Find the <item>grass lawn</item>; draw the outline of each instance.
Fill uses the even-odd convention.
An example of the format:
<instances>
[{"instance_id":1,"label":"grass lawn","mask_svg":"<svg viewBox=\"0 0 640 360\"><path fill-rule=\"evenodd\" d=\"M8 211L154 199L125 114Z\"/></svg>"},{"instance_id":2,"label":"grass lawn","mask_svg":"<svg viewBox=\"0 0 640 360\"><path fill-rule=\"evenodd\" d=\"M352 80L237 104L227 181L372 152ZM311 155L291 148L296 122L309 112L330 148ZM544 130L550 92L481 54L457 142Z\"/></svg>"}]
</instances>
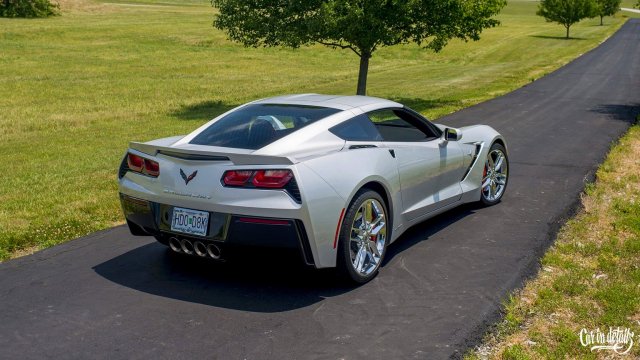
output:
<instances>
[{"instance_id":1,"label":"grass lawn","mask_svg":"<svg viewBox=\"0 0 640 360\"><path fill-rule=\"evenodd\" d=\"M640 152L640 125L635 125L612 150L607 159L597 172L597 182L588 186L582 201L584 207L580 214L566 224L561 231L555 244L542 259L542 269L536 278L529 281L526 286L506 303L504 319L481 347L468 355L466 359L583 359L640 358L640 347L637 342L640 331L640 269L638 261L640 257L640 163L637 156ZM626 355L617 355L609 350L591 352L589 347L581 347L579 334L583 327L590 331L598 328L605 334L609 332L609 327L629 327L635 334L631 351Z\"/></svg>"},{"instance_id":2,"label":"grass lawn","mask_svg":"<svg viewBox=\"0 0 640 360\"><path fill-rule=\"evenodd\" d=\"M247 49L227 41L224 34L212 28L213 10L206 1L137 0L106 3L62 0L63 16L46 19L0 19L0 215L0 260L59 243L101 229L122 223L117 194L116 170L129 141L150 139L186 133L230 107L257 98L288 93L312 92L354 94L358 66L356 57L348 51L329 50L320 46L296 50L270 49ZM502 26L484 32L482 41L473 43L453 42L438 55L412 46L403 46L379 50L371 60L368 94L402 101L433 118L508 92L548 73L595 46L617 29L630 14L605 19L605 26L598 26L599 19L586 20L572 27L572 40L561 39L565 29L535 16L537 2L511 1L500 16Z\"/></svg>"}]
</instances>

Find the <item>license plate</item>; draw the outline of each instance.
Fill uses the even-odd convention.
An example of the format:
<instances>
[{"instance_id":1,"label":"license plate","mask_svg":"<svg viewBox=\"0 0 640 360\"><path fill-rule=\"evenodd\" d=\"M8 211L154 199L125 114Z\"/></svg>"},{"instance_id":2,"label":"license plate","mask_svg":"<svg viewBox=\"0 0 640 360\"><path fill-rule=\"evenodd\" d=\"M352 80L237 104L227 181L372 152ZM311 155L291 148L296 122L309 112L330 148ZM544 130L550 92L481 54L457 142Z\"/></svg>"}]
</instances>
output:
<instances>
[{"instance_id":1,"label":"license plate","mask_svg":"<svg viewBox=\"0 0 640 360\"><path fill-rule=\"evenodd\" d=\"M173 216L171 226L171 230L174 231L193 235L206 236L208 227L209 216L208 212L175 207L173 210Z\"/></svg>"}]
</instances>

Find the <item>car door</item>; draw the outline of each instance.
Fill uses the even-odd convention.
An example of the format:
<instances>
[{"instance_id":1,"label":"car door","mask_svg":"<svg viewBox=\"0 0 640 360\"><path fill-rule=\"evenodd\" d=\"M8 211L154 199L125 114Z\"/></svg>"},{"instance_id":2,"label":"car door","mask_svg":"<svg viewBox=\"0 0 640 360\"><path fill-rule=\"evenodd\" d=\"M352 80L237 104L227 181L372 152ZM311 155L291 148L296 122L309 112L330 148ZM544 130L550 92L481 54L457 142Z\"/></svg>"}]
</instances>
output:
<instances>
[{"instance_id":1,"label":"car door","mask_svg":"<svg viewBox=\"0 0 640 360\"><path fill-rule=\"evenodd\" d=\"M399 174L403 209L403 213L407 220L412 220L426 215L433 211L458 201L461 197L462 191L460 182L464 173L464 157L460 146L457 142L443 140L440 130L414 112L400 108L390 108L366 113L383 138L384 145L394 153Z\"/></svg>"}]
</instances>

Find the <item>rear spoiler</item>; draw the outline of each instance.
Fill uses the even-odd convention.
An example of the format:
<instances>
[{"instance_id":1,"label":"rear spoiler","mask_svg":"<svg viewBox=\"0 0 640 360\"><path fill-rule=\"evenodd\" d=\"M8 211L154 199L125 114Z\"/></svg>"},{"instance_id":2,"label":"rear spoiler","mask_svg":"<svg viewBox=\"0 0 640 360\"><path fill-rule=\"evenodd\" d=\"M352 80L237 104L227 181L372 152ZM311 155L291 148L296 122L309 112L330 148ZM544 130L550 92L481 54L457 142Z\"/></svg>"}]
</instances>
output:
<instances>
[{"instance_id":1,"label":"rear spoiler","mask_svg":"<svg viewBox=\"0 0 640 360\"><path fill-rule=\"evenodd\" d=\"M190 160L213 161L230 161L236 165L291 165L295 163L292 159L288 157L237 153L227 152L222 152L195 150L164 146L147 143L131 142L129 146L130 148L152 156L156 156L160 154L167 156Z\"/></svg>"}]
</instances>

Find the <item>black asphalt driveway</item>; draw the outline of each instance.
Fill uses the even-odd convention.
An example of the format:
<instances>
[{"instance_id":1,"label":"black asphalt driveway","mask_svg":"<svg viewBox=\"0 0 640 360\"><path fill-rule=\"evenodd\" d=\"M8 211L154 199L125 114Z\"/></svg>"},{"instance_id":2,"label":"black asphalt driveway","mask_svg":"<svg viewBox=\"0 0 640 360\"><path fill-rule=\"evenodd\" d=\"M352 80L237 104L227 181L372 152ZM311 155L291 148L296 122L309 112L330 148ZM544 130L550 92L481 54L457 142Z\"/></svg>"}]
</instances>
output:
<instances>
[{"instance_id":1,"label":"black asphalt driveway","mask_svg":"<svg viewBox=\"0 0 640 360\"><path fill-rule=\"evenodd\" d=\"M503 203L490 208L465 207L449 212L413 228L391 247L381 274L369 284L355 288L337 287L329 273L306 270L282 255L265 261L266 255L242 263L216 265L172 256L151 238L132 237L124 226L107 230L25 257L0 264L0 358L177 358L262 359L307 358L319 359L354 358L383 359L402 358L439 359L457 356L476 341L489 324L497 320L502 299L536 270L539 258L552 241L559 226L576 209L580 192L608 151L611 142L623 134L640 110L640 20L630 20L620 31L597 48L555 72L512 93L456 113L441 121L456 126L485 122L504 134L509 143L512 176Z\"/></svg>"}]
</instances>

